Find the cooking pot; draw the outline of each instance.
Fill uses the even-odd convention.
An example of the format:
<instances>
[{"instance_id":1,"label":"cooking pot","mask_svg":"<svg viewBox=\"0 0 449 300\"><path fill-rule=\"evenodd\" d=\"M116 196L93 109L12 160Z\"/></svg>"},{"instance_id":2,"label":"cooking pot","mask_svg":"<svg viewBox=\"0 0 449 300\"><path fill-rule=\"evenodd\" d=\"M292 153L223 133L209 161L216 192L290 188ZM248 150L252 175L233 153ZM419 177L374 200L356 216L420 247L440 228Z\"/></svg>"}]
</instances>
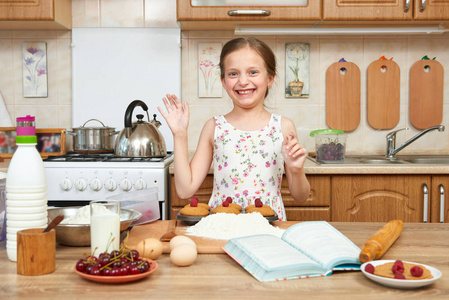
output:
<instances>
[{"instance_id":1,"label":"cooking pot","mask_svg":"<svg viewBox=\"0 0 449 300\"><path fill-rule=\"evenodd\" d=\"M73 131L66 131L66 134L73 136L73 147L74 151L82 151L105 152L112 152L114 149L114 135L119 133L114 128L105 126L102 122L96 119L90 119L84 123L81 127L76 128L72 128ZM96 121L100 123L103 127L86 127L85 125L91 121Z\"/></svg>"},{"instance_id":2,"label":"cooking pot","mask_svg":"<svg viewBox=\"0 0 449 300\"><path fill-rule=\"evenodd\" d=\"M156 114L153 115L153 120L150 121L147 104L140 100L135 100L129 104L125 113L124 122L125 127L119 134L116 140L114 152L116 156L125 157L165 157L167 153L165 141L161 133L157 128L161 126L160 122L156 120ZM149 122L143 121L143 115L141 114L135 115L139 121L132 123L132 116L134 108L140 105L146 113Z\"/></svg>"}]
</instances>

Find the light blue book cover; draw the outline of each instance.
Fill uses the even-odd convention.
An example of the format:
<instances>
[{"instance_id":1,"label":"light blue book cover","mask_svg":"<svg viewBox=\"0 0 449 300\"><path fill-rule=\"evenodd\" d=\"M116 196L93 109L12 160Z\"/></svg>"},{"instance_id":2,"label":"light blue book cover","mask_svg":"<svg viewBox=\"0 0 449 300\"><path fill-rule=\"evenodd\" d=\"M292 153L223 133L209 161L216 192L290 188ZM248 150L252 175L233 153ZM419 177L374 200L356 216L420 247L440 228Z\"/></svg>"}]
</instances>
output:
<instances>
[{"instance_id":1,"label":"light blue book cover","mask_svg":"<svg viewBox=\"0 0 449 300\"><path fill-rule=\"evenodd\" d=\"M360 249L356 245L340 232L328 223L324 221L314 221L295 224L285 231L281 239L271 235L255 235L231 239L222 249L259 281L272 281L323 276L328 276L335 270L360 270L361 263L359 259Z\"/></svg>"}]
</instances>

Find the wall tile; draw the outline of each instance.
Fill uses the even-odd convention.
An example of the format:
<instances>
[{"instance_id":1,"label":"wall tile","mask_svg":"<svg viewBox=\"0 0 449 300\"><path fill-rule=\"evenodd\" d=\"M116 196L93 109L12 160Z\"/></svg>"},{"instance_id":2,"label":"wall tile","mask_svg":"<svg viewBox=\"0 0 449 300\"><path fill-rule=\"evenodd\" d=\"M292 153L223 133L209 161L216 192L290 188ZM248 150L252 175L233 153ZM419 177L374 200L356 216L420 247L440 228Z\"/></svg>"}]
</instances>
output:
<instances>
[{"instance_id":1,"label":"wall tile","mask_svg":"<svg viewBox=\"0 0 449 300\"><path fill-rule=\"evenodd\" d=\"M57 92L58 104L71 104L72 96L72 87L71 76L72 72L71 63L71 40L65 39L57 39L57 55L56 59L57 63Z\"/></svg>"},{"instance_id":2,"label":"wall tile","mask_svg":"<svg viewBox=\"0 0 449 300\"><path fill-rule=\"evenodd\" d=\"M58 119L58 105L15 105L15 113L16 117L22 117L27 115L36 116L36 128L59 128Z\"/></svg>"},{"instance_id":3,"label":"wall tile","mask_svg":"<svg viewBox=\"0 0 449 300\"><path fill-rule=\"evenodd\" d=\"M127 0L125 5L122 0L100 0L100 27L144 27L145 24L144 19L144 0Z\"/></svg>"},{"instance_id":4,"label":"wall tile","mask_svg":"<svg viewBox=\"0 0 449 300\"><path fill-rule=\"evenodd\" d=\"M72 27L76 28L77 27L100 27L100 0L72 0Z\"/></svg>"},{"instance_id":5,"label":"wall tile","mask_svg":"<svg viewBox=\"0 0 449 300\"><path fill-rule=\"evenodd\" d=\"M176 9L176 0L166 0L162 1L158 0L144 0L145 8L145 27L173 27L177 28L178 26L176 19L177 18Z\"/></svg>"}]
</instances>

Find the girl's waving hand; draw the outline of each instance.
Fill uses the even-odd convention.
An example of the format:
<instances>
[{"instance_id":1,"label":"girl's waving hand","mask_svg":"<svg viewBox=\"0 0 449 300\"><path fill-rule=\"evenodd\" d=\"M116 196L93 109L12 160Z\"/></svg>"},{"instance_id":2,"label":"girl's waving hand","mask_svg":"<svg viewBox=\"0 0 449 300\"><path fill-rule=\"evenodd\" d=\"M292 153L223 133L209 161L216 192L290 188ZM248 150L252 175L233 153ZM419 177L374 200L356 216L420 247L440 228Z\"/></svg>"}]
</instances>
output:
<instances>
[{"instance_id":1,"label":"girl's waving hand","mask_svg":"<svg viewBox=\"0 0 449 300\"><path fill-rule=\"evenodd\" d=\"M158 107L159 111L166 121L174 136L178 133L185 133L187 130L189 122L189 107L186 101L183 105L179 99L174 95L167 94L163 99L167 112L165 112L162 108Z\"/></svg>"}]
</instances>

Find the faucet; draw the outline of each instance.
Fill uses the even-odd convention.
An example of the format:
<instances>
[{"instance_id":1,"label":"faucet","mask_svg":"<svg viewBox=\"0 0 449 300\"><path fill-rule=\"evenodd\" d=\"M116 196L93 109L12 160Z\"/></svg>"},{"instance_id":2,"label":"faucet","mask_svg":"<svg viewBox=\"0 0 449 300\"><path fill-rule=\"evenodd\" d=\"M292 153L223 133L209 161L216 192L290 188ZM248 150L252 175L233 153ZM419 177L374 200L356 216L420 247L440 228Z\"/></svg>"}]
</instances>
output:
<instances>
[{"instance_id":1,"label":"faucet","mask_svg":"<svg viewBox=\"0 0 449 300\"><path fill-rule=\"evenodd\" d=\"M398 132L403 130L407 130L410 128L405 128L394 131L387 134L386 139L386 158L393 159L395 159L395 155L401 150L403 149L422 136L428 132L433 130L437 130L441 132L445 130L445 126L441 125L437 125L439 126L428 127L430 128L425 129L414 136L408 140L403 144L397 148L395 150L396 134Z\"/></svg>"}]
</instances>

